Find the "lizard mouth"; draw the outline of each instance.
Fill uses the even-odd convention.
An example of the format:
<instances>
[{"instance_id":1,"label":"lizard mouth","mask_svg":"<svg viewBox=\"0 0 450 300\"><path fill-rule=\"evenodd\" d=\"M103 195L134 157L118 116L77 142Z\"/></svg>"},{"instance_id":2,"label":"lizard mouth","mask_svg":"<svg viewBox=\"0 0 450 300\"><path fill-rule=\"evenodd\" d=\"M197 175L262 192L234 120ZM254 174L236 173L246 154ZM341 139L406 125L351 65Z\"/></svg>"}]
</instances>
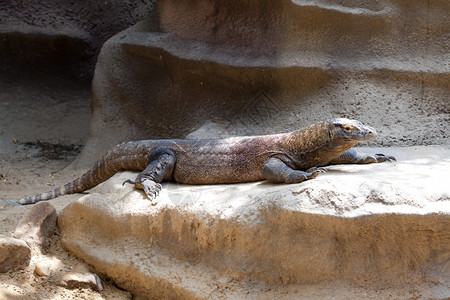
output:
<instances>
[{"instance_id":1,"label":"lizard mouth","mask_svg":"<svg viewBox=\"0 0 450 300\"><path fill-rule=\"evenodd\" d=\"M345 141L353 141L357 143L362 142L367 142L376 139L378 135L375 129L371 127L367 126L363 126L365 127L360 128L360 130L351 134L347 134L341 137Z\"/></svg>"},{"instance_id":2,"label":"lizard mouth","mask_svg":"<svg viewBox=\"0 0 450 300\"><path fill-rule=\"evenodd\" d=\"M364 130L361 135L361 140L365 141L369 141L374 139L377 138L378 135L375 129L369 126L364 126Z\"/></svg>"}]
</instances>

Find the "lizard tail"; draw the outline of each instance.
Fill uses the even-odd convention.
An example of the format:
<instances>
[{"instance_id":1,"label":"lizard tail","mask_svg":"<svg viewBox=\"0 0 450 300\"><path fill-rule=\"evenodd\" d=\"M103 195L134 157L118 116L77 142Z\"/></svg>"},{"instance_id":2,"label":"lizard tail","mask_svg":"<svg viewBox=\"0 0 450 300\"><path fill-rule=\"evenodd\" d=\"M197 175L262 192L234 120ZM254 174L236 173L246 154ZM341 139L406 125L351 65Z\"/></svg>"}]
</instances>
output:
<instances>
[{"instance_id":1,"label":"lizard tail","mask_svg":"<svg viewBox=\"0 0 450 300\"><path fill-rule=\"evenodd\" d=\"M63 195L62 190L61 188L58 188L53 191L48 192L33 196L26 197L18 200L16 201L17 203L22 205L33 204L38 202L52 199L57 197L61 195Z\"/></svg>"},{"instance_id":2,"label":"lizard tail","mask_svg":"<svg viewBox=\"0 0 450 300\"><path fill-rule=\"evenodd\" d=\"M4 200L0 200L0 202L2 202L9 205L14 206L21 206L20 204L14 201Z\"/></svg>"},{"instance_id":3,"label":"lizard tail","mask_svg":"<svg viewBox=\"0 0 450 300\"><path fill-rule=\"evenodd\" d=\"M26 205L48 200L64 195L79 193L90 189L112 177L117 171L127 169L127 165L122 162L117 160L110 155L104 157L99 161L97 162L95 166L80 177L60 187L48 192L23 198L16 201L19 204Z\"/></svg>"},{"instance_id":4,"label":"lizard tail","mask_svg":"<svg viewBox=\"0 0 450 300\"><path fill-rule=\"evenodd\" d=\"M64 195L79 193L90 189L112 177L116 173L125 170L130 170L141 171L145 169L147 162L146 149L148 148L146 143L144 141L140 142L130 142L121 144L115 147L106 155L99 160L93 167L80 177L69 183L52 191L20 199L15 202L22 205L33 204L38 202L52 199Z\"/></svg>"},{"instance_id":5,"label":"lizard tail","mask_svg":"<svg viewBox=\"0 0 450 300\"><path fill-rule=\"evenodd\" d=\"M93 167L80 177L52 191L24 198L17 200L17 203L24 205L29 204L33 204L38 202L52 199L64 195L79 193L88 190L105 181L119 171L130 170L141 171L145 169L147 162L146 150L148 147L144 140L141 142L130 142L121 144L115 147L106 155L99 160Z\"/></svg>"},{"instance_id":6,"label":"lizard tail","mask_svg":"<svg viewBox=\"0 0 450 300\"><path fill-rule=\"evenodd\" d=\"M23 198L16 201L19 204L24 205L33 204L38 202L52 199L63 195L72 194L76 193L81 192L87 189L82 183L80 179L77 179L67 184L52 191L36 195Z\"/></svg>"}]
</instances>

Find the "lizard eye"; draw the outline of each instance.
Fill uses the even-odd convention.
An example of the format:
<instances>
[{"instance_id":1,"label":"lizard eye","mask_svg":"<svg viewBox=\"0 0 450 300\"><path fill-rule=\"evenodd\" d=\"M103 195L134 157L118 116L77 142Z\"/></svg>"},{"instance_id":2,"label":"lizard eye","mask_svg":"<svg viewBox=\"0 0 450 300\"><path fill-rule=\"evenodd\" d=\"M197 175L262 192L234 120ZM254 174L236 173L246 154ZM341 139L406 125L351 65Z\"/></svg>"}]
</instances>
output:
<instances>
[{"instance_id":1,"label":"lizard eye","mask_svg":"<svg viewBox=\"0 0 450 300\"><path fill-rule=\"evenodd\" d=\"M347 125L343 125L342 128L345 132L351 132L353 128L352 126Z\"/></svg>"}]
</instances>

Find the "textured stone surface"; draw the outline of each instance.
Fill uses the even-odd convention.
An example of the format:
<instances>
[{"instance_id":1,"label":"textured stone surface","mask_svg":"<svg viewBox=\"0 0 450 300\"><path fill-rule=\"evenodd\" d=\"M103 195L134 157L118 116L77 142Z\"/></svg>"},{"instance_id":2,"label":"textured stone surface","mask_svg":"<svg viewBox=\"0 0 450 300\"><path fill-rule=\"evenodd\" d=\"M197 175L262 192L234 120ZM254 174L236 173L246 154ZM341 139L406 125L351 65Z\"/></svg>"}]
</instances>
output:
<instances>
[{"instance_id":1,"label":"textured stone surface","mask_svg":"<svg viewBox=\"0 0 450 300\"><path fill-rule=\"evenodd\" d=\"M29 265L31 258L31 250L25 242L21 240L6 236L0 234L0 273L4 273L9 271L13 271L25 268Z\"/></svg>"},{"instance_id":2,"label":"textured stone surface","mask_svg":"<svg viewBox=\"0 0 450 300\"><path fill-rule=\"evenodd\" d=\"M88 273L80 273L72 272L66 274L61 278L60 285L69 289L86 288L90 288L96 291L103 291L103 286L101 280L96 274Z\"/></svg>"},{"instance_id":3,"label":"textured stone surface","mask_svg":"<svg viewBox=\"0 0 450 300\"><path fill-rule=\"evenodd\" d=\"M51 274L51 270L50 263L46 261L40 261L36 263L35 268L35 273L40 276L48 276Z\"/></svg>"},{"instance_id":4,"label":"textured stone surface","mask_svg":"<svg viewBox=\"0 0 450 300\"><path fill-rule=\"evenodd\" d=\"M162 0L146 20L114 36L104 44L97 64L93 85L93 105L94 111L89 140L77 164L86 167L112 146L123 141L137 139L182 137L209 122L215 122L226 128L224 135L260 134L293 130L323 119L342 117L358 119L378 129L382 133L376 143L380 145L417 145L446 143L450 129L450 72L447 29L450 25L448 2L439 0L406 2L398 0L387 1L336 1L332 0L298 1L184 1Z\"/></svg>"},{"instance_id":5,"label":"textured stone surface","mask_svg":"<svg viewBox=\"0 0 450 300\"><path fill-rule=\"evenodd\" d=\"M3 72L9 64L15 68L21 66L23 72L39 71L46 72L60 72L78 77L91 76L93 71L97 55L103 42L116 33L144 18L148 11L152 10L155 1L98 1L92 0L80 2L67 0L59 1L46 1L38 0L26 2L11 0L0 1L0 60Z\"/></svg>"},{"instance_id":6,"label":"textured stone surface","mask_svg":"<svg viewBox=\"0 0 450 300\"><path fill-rule=\"evenodd\" d=\"M49 202L41 202L32 207L22 219L17 226L14 233L14 237L25 241L30 246L36 245L45 247L47 241L56 231L57 227L56 223L57 217L56 209Z\"/></svg>"},{"instance_id":7,"label":"textured stone surface","mask_svg":"<svg viewBox=\"0 0 450 300\"><path fill-rule=\"evenodd\" d=\"M396 155L398 162L390 164L333 166L313 180L293 185L275 185L262 182L256 183L229 185L195 186L164 184L156 205L152 206L142 193L122 184L124 180L135 177L134 173L122 173L93 189L89 195L68 206L60 215L58 222L64 247L131 292L146 297L191 298L264 296L269 299L306 295L313 290L316 297L322 291L324 296L343 291L347 299L360 299L362 293L369 295L382 287L383 292L374 298L396 297L405 298L414 296L417 290L425 298L444 298L449 296L450 242L448 233L450 229L450 195L446 175L450 166L450 147L363 149L366 153L381 152ZM404 295L397 295L399 286Z\"/></svg>"}]
</instances>

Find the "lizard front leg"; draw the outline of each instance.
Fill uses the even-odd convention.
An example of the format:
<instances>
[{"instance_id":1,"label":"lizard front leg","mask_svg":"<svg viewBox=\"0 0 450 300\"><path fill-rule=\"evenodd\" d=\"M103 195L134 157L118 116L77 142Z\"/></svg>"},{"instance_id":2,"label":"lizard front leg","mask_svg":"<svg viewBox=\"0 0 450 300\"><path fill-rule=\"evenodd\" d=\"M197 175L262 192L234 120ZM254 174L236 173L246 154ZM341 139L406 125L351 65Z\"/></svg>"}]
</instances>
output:
<instances>
[{"instance_id":1,"label":"lizard front leg","mask_svg":"<svg viewBox=\"0 0 450 300\"><path fill-rule=\"evenodd\" d=\"M379 163L387 161L391 162L396 160L395 156L390 156L382 154L368 155L358 154L355 150L351 149L350 149L335 159L334 159L329 163L330 165L341 164L360 164Z\"/></svg>"},{"instance_id":2,"label":"lizard front leg","mask_svg":"<svg viewBox=\"0 0 450 300\"><path fill-rule=\"evenodd\" d=\"M164 180L167 180L171 179L176 160L175 154L169 149L158 149L149 153L148 158L149 163L145 170L139 173L135 181L129 180L125 181L123 184L127 183L134 184L136 188L141 189L144 191L148 198L152 201L158 196L160 191L162 187L160 183Z\"/></svg>"},{"instance_id":3,"label":"lizard front leg","mask_svg":"<svg viewBox=\"0 0 450 300\"><path fill-rule=\"evenodd\" d=\"M261 168L262 176L267 180L273 183L299 183L305 180L313 179L320 173L324 171L322 168L313 167L305 171L293 169L277 158L270 158Z\"/></svg>"}]
</instances>

